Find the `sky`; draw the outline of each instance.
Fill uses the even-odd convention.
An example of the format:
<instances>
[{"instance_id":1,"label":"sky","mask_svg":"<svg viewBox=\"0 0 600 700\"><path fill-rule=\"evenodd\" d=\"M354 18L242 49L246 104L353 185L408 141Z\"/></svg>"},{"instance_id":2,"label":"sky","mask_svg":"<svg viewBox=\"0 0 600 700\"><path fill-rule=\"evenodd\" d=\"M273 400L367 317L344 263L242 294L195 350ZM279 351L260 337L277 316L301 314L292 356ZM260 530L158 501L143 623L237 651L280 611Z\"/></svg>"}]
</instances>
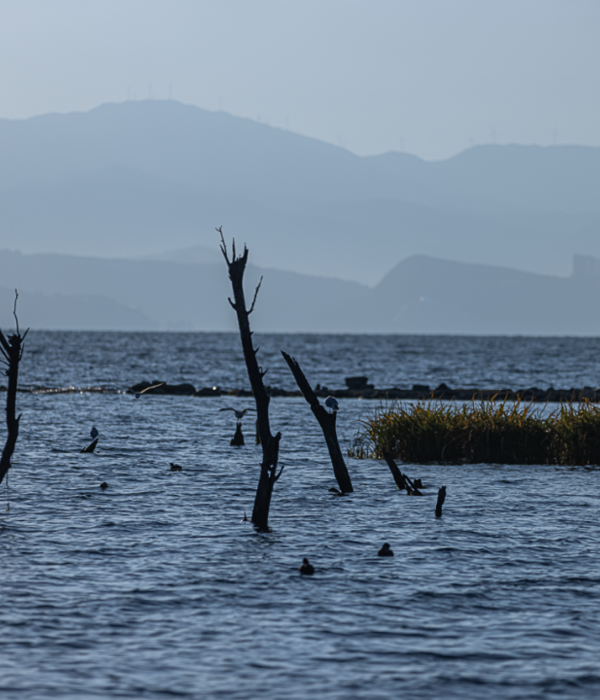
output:
<instances>
[{"instance_id":1,"label":"sky","mask_svg":"<svg viewBox=\"0 0 600 700\"><path fill-rule=\"evenodd\" d=\"M221 110L336 144L362 155L402 150L429 160L444 159L480 143L567 144L600 146L600 3L596 0L314 0L18 0L0 0L0 118L21 119L50 112L86 111L101 104L132 99L174 99L211 110Z\"/></svg>"}]
</instances>

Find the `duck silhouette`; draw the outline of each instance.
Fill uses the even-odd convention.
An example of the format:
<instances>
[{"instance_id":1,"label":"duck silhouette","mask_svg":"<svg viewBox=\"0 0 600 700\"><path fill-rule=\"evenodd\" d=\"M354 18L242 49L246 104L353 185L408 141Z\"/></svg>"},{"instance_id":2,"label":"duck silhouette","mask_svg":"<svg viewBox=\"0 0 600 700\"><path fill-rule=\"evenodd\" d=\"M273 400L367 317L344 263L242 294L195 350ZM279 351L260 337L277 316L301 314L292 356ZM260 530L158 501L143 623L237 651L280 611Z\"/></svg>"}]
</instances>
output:
<instances>
[{"instance_id":1,"label":"duck silhouette","mask_svg":"<svg viewBox=\"0 0 600 700\"><path fill-rule=\"evenodd\" d=\"M300 573L303 575L310 575L314 574L314 568L309 562L307 558L303 558L303 563L299 569Z\"/></svg>"},{"instance_id":2,"label":"duck silhouette","mask_svg":"<svg viewBox=\"0 0 600 700\"><path fill-rule=\"evenodd\" d=\"M390 545L388 543L384 543L378 552L378 556L394 556L394 552L390 549Z\"/></svg>"}]
</instances>

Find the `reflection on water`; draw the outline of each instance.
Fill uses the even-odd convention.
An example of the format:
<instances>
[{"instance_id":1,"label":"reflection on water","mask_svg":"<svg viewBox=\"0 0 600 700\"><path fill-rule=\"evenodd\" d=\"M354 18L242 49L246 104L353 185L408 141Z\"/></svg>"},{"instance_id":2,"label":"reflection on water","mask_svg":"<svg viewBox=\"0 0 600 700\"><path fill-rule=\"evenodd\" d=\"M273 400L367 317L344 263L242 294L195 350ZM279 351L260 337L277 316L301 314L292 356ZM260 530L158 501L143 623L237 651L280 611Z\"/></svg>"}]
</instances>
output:
<instances>
[{"instance_id":1,"label":"reflection on water","mask_svg":"<svg viewBox=\"0 0 600 700\"><path fill-rule=\"evenodd\" d=\"M2 698L359 698L592 698L599 694L600 602L598 470L537 467L406 465L406 471L430 486L422 499L399 494L384 463L348 460L356 493L342 497L327 493L334 480L318 425L303 399L272 399L272 426L282 432L281 457L287 468L274 490L270 534L256 534L242 514L251 511L261 451L250 440L254 422L245 418L246 448L228 446L236 424L232 413L217 410L234 402L230 397L203 399L90 394L56 396L19 394L22 428L8 487L0 488L1 620L0 687ZM576 339L463 339L272 336L260 338L262 364L272 368L272 385L293 387L278 353L280 346L298 357L313 382L341 386L345 375L365 374L379 386L425 382L515 384L519 368L524 385L593 385L597 372L594 340ZM93 384L111 378L125 383L144 378L228 386L247 385L235 336L202 334L151 335L34 333L23 361L23 381L50 385ZM369 402L341 400L339 417L342 442L348 439ZM100 453L79 454L93 424L100 428ZM444 483L448 490L443 519L434 518L436 488ZM297 569L305 555L317 568L313 578L300 577ZM391 542L395 558L376 557L382 542ZM182 472L170 472L170 461L184 466Z\"/></svg>"}]
</instances>

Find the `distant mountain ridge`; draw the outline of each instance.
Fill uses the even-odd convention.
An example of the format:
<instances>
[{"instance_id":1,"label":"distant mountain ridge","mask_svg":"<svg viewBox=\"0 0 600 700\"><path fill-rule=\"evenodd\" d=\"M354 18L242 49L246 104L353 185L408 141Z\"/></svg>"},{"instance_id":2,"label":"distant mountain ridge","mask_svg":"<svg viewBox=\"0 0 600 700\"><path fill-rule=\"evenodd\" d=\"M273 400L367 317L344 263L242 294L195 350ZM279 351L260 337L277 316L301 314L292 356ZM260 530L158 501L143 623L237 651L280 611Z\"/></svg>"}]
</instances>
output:
<instances>
[{"instance_id":1,"label":"distant mountain ridge","mask_svg":"<svg viewBox=\"0 0 600 700\"><path fill-rule=\"evenodd\" d=\"M399 263L374 288L343 281L249 266L246 279L248 295L263 275L264 279L253 319L253 328L260 332L371 333L425 333L521 335L600 335L600 260L582 258L576 260L572 277L539 275L493 266L469 264L416 255ZM0 250L0 326L12 326L12 289L18 288L24 302L19 306L22 323L35 328L236 331L236 318L227 301L231 291L224 263L107 259L42 254L28 255Z\"/></svg>"},{"instance_id":2,"label":"distant mountain ridge","mask_svg":"<svg viewBox=\"0 0 600 700\"><path fill-rule=\"evenodd\" d=\"M215 226L223 224L227 233L251 244L255 261L262 266L374 284L395 261L417 254L566 275L573 254L600 255L600 149L574 146L477 146L446 161L426 162L407 154L392 153L361 158L339 147L220 112L211 112L172 101L150 101L103 105L87 113L53 114L20 121L0 120L0 246L36 252L137 258L201 244L216 249Z\"/></svg>"}]
</instances>

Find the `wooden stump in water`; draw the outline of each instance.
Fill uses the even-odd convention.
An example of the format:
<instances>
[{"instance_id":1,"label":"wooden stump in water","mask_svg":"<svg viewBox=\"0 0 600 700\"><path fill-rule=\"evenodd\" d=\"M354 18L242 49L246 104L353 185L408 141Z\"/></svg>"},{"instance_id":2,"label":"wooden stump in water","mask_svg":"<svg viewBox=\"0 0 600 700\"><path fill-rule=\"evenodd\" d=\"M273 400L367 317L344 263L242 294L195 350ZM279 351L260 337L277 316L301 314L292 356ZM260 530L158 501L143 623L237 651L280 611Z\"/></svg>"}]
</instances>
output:
<instances>
[{"instance_id":1,"label":"wooden stump in water","mask_svg":"<svg viewBox=\"0 0 600 700\"><path fill-rule=\"evenodd\" d=\"M244 446L245 444L244 437L241 428L241 422L237 422L236 431L233 437L230 442L230 446Z\"/></svg>"},{"instance_id":2,"label":"wooden stump in water","mask_svg":"<svg viewBox=\"0 0 600 700\"><path fill-rule=\"evenodd\" d=\"M395 482L399 490L406 490L408 495L422 495L422 494L406 474L402 474L400 470L389 452L383 451L384 458L389 467Z\"/></svg>"},{"instance_id":3,"label":"wooden stump in water","mask_svg":"<svg viewBox=\"0 0 600 700\"><path fill-rule=\"evenodd\" d=\"M95 438L87 447L83 448L80 452L83 453L92 453L94 452L98 442L99 438Z\"/></svg>"},{"instance_id":4,"label":"wooden stump in water","mask_svg":"<svg viewBox=\"0 0 600 700\"><path fill-rule=\"evenodd\" d=\"M439 489L438 496L435 513L436 517L442 517L442 507L445 500L446 494L446 486L444 486Z\"/></svg>"}]
</instances>

